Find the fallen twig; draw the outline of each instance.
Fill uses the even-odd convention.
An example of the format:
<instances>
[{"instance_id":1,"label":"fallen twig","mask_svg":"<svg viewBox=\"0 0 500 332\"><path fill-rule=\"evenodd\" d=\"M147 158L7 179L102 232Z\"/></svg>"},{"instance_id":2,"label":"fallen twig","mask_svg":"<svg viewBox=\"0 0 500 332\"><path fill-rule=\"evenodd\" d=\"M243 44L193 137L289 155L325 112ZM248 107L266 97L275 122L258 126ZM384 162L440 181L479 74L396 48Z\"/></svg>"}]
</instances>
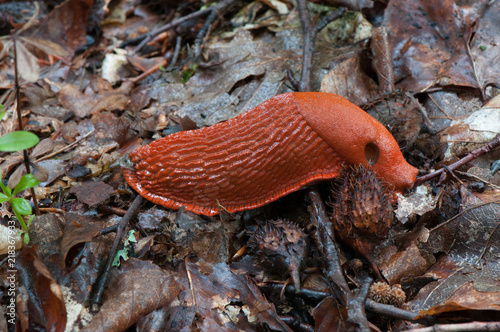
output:
<instances>
[{"instance_id":1,"label":"fallen twig","mask_svg":"<svg viewBox=\"0 0 500 332\"><path fill-rule=\"evenodd\" d=\"M125 43L122 43L121 47L132 44L141 40L142 40L139 44L134 50L134 53L138 53L141 49L157 35L165 31L167 31L189 20L215 12L216 13L235 2L234 0L226 0L219 3L214 6L203 9L185 16L181 18L175 20L159 28L144 35L139 36L133 39L129 40Z\"/></svg>"},{"instance_id":2,"label":"fallen twig","mask_svg":"<svg viewBox=\"0 0 500 332\"><path fill-rule=\"evenodd\" d=\"M408 332L452 332L465 331L469 332L478 331L500 331L500 322L470 322L472 323L452 324L437 324L431 327L420 328L416 329L408 330Z\"/></svg>"},{"instance_id":3,"label":"fallen twig","mask_svg":"<svg viewBox=\"0 0 500 332\"><path fill-rule=\"evenodd\" d=\"M177 36L176 39L176 43L173 55L170 61L170 63L167 69L168 72L173 70L175 67L175 65L177 62L180 52L182 40L182 38L181 36Z\"/></svg>"},{"instance_id":4,"label":"fallen twig","mask_svg":"<svg viewBox=\"0 0 500 332\"><path fill-rule=\"evenodd\" d=\"M15 80L16 102L16 109L17 113L19 130L22 131L23 127L22 117L20 103L21 99L20 98L20 89L18 73L18 63L17 54L18 56L17 47L17 38L13 34L14 58L14 70ZM35 212L36 215L40 215L40 212L35 192L34 187L30 187L30 192L32 199ZM28 174L31 173L30 166L30 162L28 152L25 148L23 151L23 157L27 175Z\"/></svg>"},{"instance_id":5,"label":"fallen twig","mask_svg":"<svg viewBox=\"0 0 500 332\"><path fill-rule=\"evenodd\" d=\"M35 162L37 162L48 159L71 148L86 138L94 132L94 130L92 130L86 134L67 146L42 157L36 160Z\"/></svg>"},{"instance_id":6,"label":"fallen twig","mask_svg":"<svg viewBox=\"0 0 500 332\"><path fill-rule=\"evenodd\" d=\"M323 17L316 25L311 22L307 8L307 0L298 0L297 2L300 18L302 24L304 35L303 55L301 79L299 83L298 90L302 92L307 91L311 91L311 78L312 60L315 50L315 40L318 33L320 31L329 23L339 17L345 12L345 8L340 8Z\"/></svg>"},{"instance_id":7,"label":"fallen twig","mask_svg":"<svg viewBox=\"0 0 500 332\"><path fill-rule=\"evenodd\" d=\"M500 145L500 135L497 135L494 139L483 146L471 152L466 156L458 161L447 166L449 170L453 171L471 161L477 158L482 155L487 153L496 148ZM416 179L414 186L417 186L433 178L439 176L437 175L445 174L446 170L445 168L441 168L441 169L423 176ZM445 177L441 177L439 181L440 184L444 181Z\"/></svg>"},{"instance_id":8,"label":"fallen twig","mask_svg":"<svg viewBox=\"0 0 500 332\"><path fill-rule=\"evenodd\" d=\"M99 308L102 302L102 298L108 279L111 266L122 238L125 229L132 217L136 215L137 211L138 211L143 200L142 196L138 195L134 200L129 208L127 212L123 217L120 222L107 260L105 268L102 273L99 277L94 285L92 293L91 302L91 312L95 313L99 311Z\"/></svg>"},{"instance_id":9,"label":"fallen twig","mask_svg":"<svg viewBox=\"0 0 500 332\"><path fill-rule=\"evenodd\" d=\"M343 301L345 301L349 288L342 272L343 271L338 254L338 247L336 243L331 222L327 216L321 199L319 193L316 189L309 189L309 196L311 200L311 204L309 210L313 222L317 227L317 239L314 239L318 248L325 260L326 268L326 274L340 290L340 294L335 294Z\"/></svg>"}]
</instances>

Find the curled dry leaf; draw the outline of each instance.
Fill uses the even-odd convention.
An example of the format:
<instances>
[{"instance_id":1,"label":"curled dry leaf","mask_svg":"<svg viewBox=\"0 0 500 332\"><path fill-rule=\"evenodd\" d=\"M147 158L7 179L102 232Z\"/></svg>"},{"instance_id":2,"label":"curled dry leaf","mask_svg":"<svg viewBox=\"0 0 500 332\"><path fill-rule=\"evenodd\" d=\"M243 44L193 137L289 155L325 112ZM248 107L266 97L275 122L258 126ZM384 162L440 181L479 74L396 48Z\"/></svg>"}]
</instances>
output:
<instances>
[{"instance_id":1,"label":"curled dry leaf","mask_svg":"<svg viewBox=\"0 0 500 332\"><path fill-rule=\"evenodd\" d=\"M34 303L38 302L43 311L45 325L48 330L57 332L65 330L67 316L65 304L62 292L57 282L45 264L41 260L33 248L25 247L16 260L16 267L20 272L20 274L28 274L32 277L25 281L28 282L27 288L36 290L30 294L30 300ZM29 320L34 318L33 312Z\"/></svg>"},{"instance_id":2,"label":"curled dry leaf","mask_svg":"<svg viewBox=\"0 0 500 332\"><path fill-rule=\"evenodd\" d=\"M28 44L29 44L39 49L48 54L53 55L60 57L63 57L69 55L69 52L64 49L63 47L58 44L51 41L29 37L20 36L19 38Z\"/></svg>"},{"instance_id":3,"label":"curled dry leaf","mask_svg":"<svg viewBox=\"0 0 500 332\"><path fill-rule=\"evenodd\" d=\"M431 211L435 209L437 203L438 197L434 197L429 189L424 185L415 188L417 189L409 195L405 196L398 194L398 207L395 211L397 220L398 219L403 225L409 221L413 221L417 216L422 216L427 212Z\"/></svg>"},{"instance_id":4,"label":"curled dry leaf","mask_svg":"<svg viewBox=\"0 0 500 332\"><path fill-rule=\"evenodd\" d=\"M123 331L135 323L142 317L165 305L169 305L178 295L181 289L172 274L147 261L142 261L132 258L123 263L120 269L114 269L111 274L111 279L105 295L106 299L98 314L95 315L91 323L80 331Z\"/></svg>"},{"instance_id":5,"label":"curled dry leaf","mask_svg":"<svg viewBox=\"0 0 500 332\"><path fill-rule=\"evenodd\" d=\"M484 260L492 260L497 261L500 254L500 230L499 226L500 214L500 195L498 191L488 191L482 194L472 194L466 190L462 189L461 193L462 199L462 212L430 230L429 243L431 249L435 252L447 252L450 257L458 264L462 266L466 264L477 264Z\"/></svg>"},{"instance_id":6,"label":"curled dry leaf","mask_svg":"<svg viewBox=\"0 0 500 332\"><path fill-rule=\"evenodd\" d=\"M22 248L24 243L20 233L16 230L12 230L7 227L3 225L0 225L0 255L4 255L8 253L12 250L12 244L14 246L15 250ZM12 239L14 242L14 244L11 243Z\"/></svg>"},{"instance_id":7,"label":"curled dry leaf","mask_svg":"<svg viewBox=\"0 0 500 332\"><path fill-rule=\"evenodd\" d=\"M445 153L445 158L459 157L464 155L492 140L500 133L500 107L494 106L485 106L462 120L456 121L449 127L444 132L441 138L442 142L447 145L447 149Z\"/></svg>"},{"instance_id":8,"label":"curled dry leaf","mask_svg":"<svg viewBox=\"0 0 500 332\"><path fill-rule=\"evenodd\" d=\"M40 75L40 68L36 57L28 51L28 50L22 43L18 42L16 44L16 52L18 71L22 78L29 82L35 82L39 79Z\"/></svg>"}]
</instances>

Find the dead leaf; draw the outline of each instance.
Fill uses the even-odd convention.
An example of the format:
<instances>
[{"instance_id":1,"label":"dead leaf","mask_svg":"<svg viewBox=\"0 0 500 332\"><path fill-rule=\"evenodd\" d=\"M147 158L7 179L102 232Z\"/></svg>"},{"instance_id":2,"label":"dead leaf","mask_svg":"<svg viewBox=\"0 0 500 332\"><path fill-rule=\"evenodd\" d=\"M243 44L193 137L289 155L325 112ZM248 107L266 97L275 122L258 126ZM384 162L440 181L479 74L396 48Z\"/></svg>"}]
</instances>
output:
<instances>
[{"instance_id":1,"label":"dead leaf","mask_svg":"<svg viewBox=\"0 0 500 332\"><path fill-rule=\"evenodd\" d=\"M373 80L364 73L361 69L359 56L353 56L349 58L334 62L335 64L331 70L324 76L321 82L321 92L325 92L337 94L358 105L364 104L371 100L374 93L378 91L378 87Z\"/></svg>"},{"instance_id":2,"label":"dead leaf","mask_svg":"<svg viewBox=\"0 0 500 332\"><path fill-rule=\"evenodd\" d=\"M19 38L25 42L39 49L48 54L53 55L60 57L63 57L69 55L69 52L63 48L63 47L56 43L46 40L20 36Z\"/></svg>"},{"instance_id":3,"label":"dead leaf","mask_svg":"<svg viewBox=\"0 0 500 332\"><path fill-rule=\"evenodd\" d=\"M31 27L22 33L23 36L34 39L47 41L58 44L60 48L55 47L56 51L65 50L69 56L73 56L74 52L81 46L86 44L86 31L88 22L87 18L90 12L94 2L93 0L67 0L55 8L37 24Z\"/></svg>"},{"instance_id":4,"label":"dead leaf","mask_svg":"<svg viewBox=\"0 0 500 332\"><path fill-rule=\"evenodd\" d=\"M489 84L497 84L500 73L498 66L491 66L492 60L498 57L499 49L490 45L498 45L500 33L498 29L500 25L500 4L486 1L477 1L472 11L468 3L458 4L451 0L436 2L407 0L390 2L385 13L385 26L389 32L389 42L393 52L395 78L401 88L413 91L420 91L436 86L447 86L451 85L478 88L482 90Z\"/></svg>"},{"instance_id":5,"label":"dead leaf","mask_svg":"<svg viewBox=\"0 0 500 332\"><path fill-rule=\"evenodd\" d=\"M500 194L496 191L488 191L482 194L478 197L462 189L462 211L455 216L430 230L429 245L433 252L445 252L460 266L467 264L478 264L483 260L492 260L497 261L500 254Z\"/></svg>"},{"instance_id":6,"label":"dead leaf","mask_svg":"<svg viewBox=\"0 0 500 332\"><path fill-rule=\"evenodd\" d=\"M296 59L295 53L288 51L279 52L270 45L262 41L255 40L247 30L239 30L230 42L221 41L207 48L207 57L213 61L197 68L196 73L186 84L192 93L194 97L185 100L178 113L181 118L186 116L195 121L198 127L214 124L231 118L244 111L256 106L280 92L286 90L284 86L285 70L289 62ZM253 77L250 83L245 82Z\"/></svg>"},{"instance_id":7,"label":"dead leaf","mask_svg":"<svg viewBox=\"0 0 500 332\"><path fill-rule=\"evenodd\" d=\"M105 200L109 199L110 195L114 192L114 188L101 181L98 182L88 181L79 186L71 187L70 193L75 194L80 202L82 202L86 204L90 207L103 203Z\"/></svg>"},{"instance_id":8,"label":"dead leaf","mask_svg":"<svg viewBox=\"0 0 500 332\"><path fill-rule=\"evenodd\" d=\"M78 245L83 243L92 241L106 225L106 224L94 219L86 218L73 214L68 214L65 219L66 223L61 241L61 245L59 254L61 258L61 263L67 264L68 253Z\"/></svg>"},{"instance_id":9,"label":"dead leaf","mask_svg":"<svg viewBox=\"0 0 500 332\"><path fill-rule=\"evenodd\" d=\"M481 265L476 267L467 264L461 266L455 263L449 256L443 255L423 276L439 279L428 284L420 290L413 300L407 303L407 308L412 311L433 310L437 313L456 310L456 307L452 308L446 306L446 303L456 303L462 306L466 306L470 309L482 311L486 310L500 310L500 284L499 280L500 272L498 261L485 262ZM444 309L440 307L444 305Z\"/></svg>"},{"instance_id":10,"label":"dead leaf","mask_svg":"<svg viewBox=\"0 0 500 332\"><path fill-rule=\"evenodd\" d=\"M421 255L420 251L414 243L403 251L398 252L392 256L389 260L378 265L383 275L391 285L400 283L402 278L407 277L417 277L423 274L427 270L428 266L426 259Z\"/></svg>"},{"instance_id":11,"label":"dead leaf","mask_svg":"<svg viewBox=\"0 0 500 332\"><path fill-rule=\"evenodd\" d=\"M110 283L104 295L104 302L98 314L95 315L91 323L80 331L120 331L125 330L138 321L138 319L162 307L171 303L178 296L180 289L172 274L163 270L153 263L130 258L128 261L122 263L120 269L115 269L111 271Z\"/></svg>"},{"instance_id":12,"label":"dead leaf","mask_svg":"<svg viewBox=\"0 0 500 332\"><path fill-rule=\"evenodd\" d=\"M37 253L31 248L26 247L20 252L20 256L16 260L16 268L24 273L29 273L31 278L24 281L33 283L25 287L32 288L36 291L30 294L36 294L38 298L30 297L31 302L40 304L43 311L45 322L39 322L48 329L52 331L64 331L66 324L66 310L62 292L58 284L43 262L39 259ZM29 316L33 319L33 314Z\"/></svg>"},{"instance_id":13,"label":"dead leaf","mask_svg":"<svg viewBox=\"0 0 500 332\"><path fill-rule=\"evenodd\" d=\"M183 284L185 291L179 296L185 300L181 307L194 308L191 319L186 319L179 315L171 315L167 326L176 326L180 330L195 323L196 316L202 317L210 328L218 331L231 328L234 323L238 326L244 326L246 330L267 324L271 329L279 331L291 331L289 327L280 320L273 304L268 301L250 279L236 274L223 262L216 265L205 265L200 262L188 261L186 265L181 264L179 268L179 282ZM215 325L208 325L211 321Z\"/></svg>"},{"instance_id":14,"label":"dead leaf","mask_svg":"<svg viewBox=\"0 0 500 332\"><path fill-rule=\"evenodd\" d=\"M339 331L345 331L345 320L347 316L347 313L345 309L339 310L340 306L330 297L328 297L323 300L313 309L312 314L314 318L315 322L315 332L332 331L332 332Z\"/></svg>"},{"instance_id":15,"label":"dead leaf","mask_svg":"<svg viewBox=\"0 0 500 332\"><path fill-rule=\"evenodd\" d=\"M20 76L24 79L29 82L35 82L39 79L40 75L40 68L36 57L28 51L28 50L22 43L18 42L16 44L16 55L18 67L18 72Z\"/></svg>"},{"instance_id":16,"label":"dead leaf","mask_svg":"<svg viewBox=\"0 0 500 332\"><path fill-rule=\"evenodd\" d=\"M128 102L128 97L118 89L115 91L110 91L90 96L85 95L72 85L68 84L59 90L58 95L61 103L66 109L71 110L74 114L80 118L83 118L89 115L103 110L107 110L111 111L116 110L123 110Z\"/></svg>"}]
</instances>

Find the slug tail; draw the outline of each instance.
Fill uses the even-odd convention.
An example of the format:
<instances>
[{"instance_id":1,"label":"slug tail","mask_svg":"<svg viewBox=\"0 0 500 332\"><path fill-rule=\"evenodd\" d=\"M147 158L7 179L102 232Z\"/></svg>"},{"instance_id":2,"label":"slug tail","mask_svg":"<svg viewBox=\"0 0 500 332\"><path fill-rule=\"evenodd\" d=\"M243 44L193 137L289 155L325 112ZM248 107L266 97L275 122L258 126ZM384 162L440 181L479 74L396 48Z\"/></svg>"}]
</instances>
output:
<instances>
[{"instance_id":1,"label":"slug tail","mask_svg":"<svg viewBox=\"0 0 500 332\"><path fill-rule=\"evenodd\" d=\"M183 204L162 196L152 193L142 186L140 177L137 174L136 170L134 169L122 167L121 170L124 177L129 186L142 196L148 200L156 204L164 206L168 208L176 210L183 206L189 211L193 212L197 214L202 214L208 216L212 216L218 214L218 210L213 209L201 206L194 204Z\"/></svg>"}]
</instances>

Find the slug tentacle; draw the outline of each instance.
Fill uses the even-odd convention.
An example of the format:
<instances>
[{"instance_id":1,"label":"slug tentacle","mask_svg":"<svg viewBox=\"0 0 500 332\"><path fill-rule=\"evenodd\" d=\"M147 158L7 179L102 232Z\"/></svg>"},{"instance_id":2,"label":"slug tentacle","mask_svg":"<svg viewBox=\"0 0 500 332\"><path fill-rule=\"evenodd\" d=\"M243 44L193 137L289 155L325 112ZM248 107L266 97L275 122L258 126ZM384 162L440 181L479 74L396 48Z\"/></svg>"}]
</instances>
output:
<instances>
[{"instance_id":1,"label":"slug tentacle","mask_svg":"<svg viewBox=\"0 0 500 332\"><path fill-rule=\"evenodd\" d=\"M289 93L277 96L246 112L226 122L209 127L191 131L175 133L136 150L130 154L130 159L137 164L135 169L123 169L124 178L137 192L152 202L174 209L185 206L187 210L200 214L217 215L220 205L230 213L262 206L316 181L334 178L338 175L343 164L368 164L365 148L371 142L380 150L373 165L373 171L400 191L412 184L416 176L416 169L405 162L394 139L383 126L363 111L339 96L322 93ZM348 132L354 128L357 132Z\"/></svg>"}]
</instances>

